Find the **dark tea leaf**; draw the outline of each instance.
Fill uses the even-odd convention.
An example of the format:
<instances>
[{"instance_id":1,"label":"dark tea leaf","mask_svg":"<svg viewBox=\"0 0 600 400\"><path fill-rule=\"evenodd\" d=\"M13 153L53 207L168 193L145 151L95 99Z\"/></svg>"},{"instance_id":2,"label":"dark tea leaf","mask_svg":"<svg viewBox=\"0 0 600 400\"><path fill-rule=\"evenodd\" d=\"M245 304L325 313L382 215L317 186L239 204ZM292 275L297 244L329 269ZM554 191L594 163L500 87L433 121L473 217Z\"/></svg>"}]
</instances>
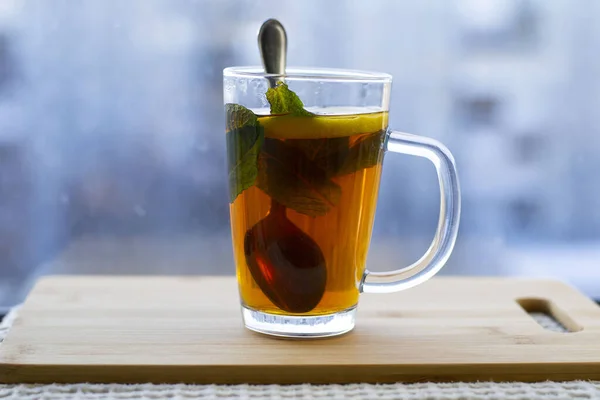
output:
<instances>
[{"instance_id":1,"label":"dark tea leaf","mask_svg":"<svg viewBox=\"0 0 600 400\"><path fill-rule=\"evenodd\" d=\"M329 179L327 172L305 155L303 151L280 140L266 138L259 159L257 186L274 199L286 207L306 215L314 217L324 215L333 207L337 205L341 194L341 188L334 182Z\"/></svg>"},{"instance_id":2,"label":"dark tea leaf","mask_svg":"<svg viewBox=\"0 0 600 400\"><path fill-rule=\"evenodd\" d=\"M333 176L338 176L345 175L367 168L374 166L381 162L386 134L385 130L381 130L372 134L360 138L351 146L344 158L343 162L338 169L327 169Z\"/></svg>"},{"instance_id":3,"label":"dark tea leaf","mask_svg":"<svg viewBox=\"0 0 600 400\"><path fill-rule=\"evenodd\" d=\"M226 104L227 126L227 131L226 135L227 147L228 171L230 202L233 202L241 192L254 185L258 174L258 158L262 144L264 140L264 131L253 112L242 106L234 104Z\"/></svg>"},{"instance_id":4,"label":"dark tea leaf","mask_svg":"<svg viewBox=\"0 0 600 400\"><path fill-rule=\"evenodd\" d=\"M383 130L364 136L359 139L350 147L350 137L329 138L317 139L299 139L287 140L285 143L301 150L307 157L322 169L326 171L329 177L346 175L376 165L381 161L383 145L385 138L385 131Z\"/></svg>"},{"instance_id":5,"label":"dark tea leaf","mask_svg":"<svg viewBox=\"0 0 600 400\"><path fill-rule=\"evenodd\" d=\"M270 110L271 114L292 114L298 116L313 116L313 114L304 109L303 103L297 95L287 87L289 86L282 81L278 81L276 87L268 89L266 95L267 99L270 104Z\"/></svg>"},{"instance_id":6,"label":"dark tea leaf","mask_svg":"<svg viewBox=\"0 0 600 400\"><path fill-rule=\"evenodd\" d=\"M349 137L340 137L338 138L324 138L302 139L289 139L286 141L289 145L299 149L311 160L320 162L331 158L334 161L344 158L349 149Z\"/></svg>"},{"instance_id":7,"label":"dark tea leaf","mask_svg":"<svg viewBox=\"0 0 600 400\"><path fill-rule=\"evenodd\" d=\"M341 137L337 138L303 139L291 139L286 141L287 144L302 151L311 161L327 172L328 176L332 177L345 163L350 150L349 141L349 137Z\"/></svg>"}]
</instances>

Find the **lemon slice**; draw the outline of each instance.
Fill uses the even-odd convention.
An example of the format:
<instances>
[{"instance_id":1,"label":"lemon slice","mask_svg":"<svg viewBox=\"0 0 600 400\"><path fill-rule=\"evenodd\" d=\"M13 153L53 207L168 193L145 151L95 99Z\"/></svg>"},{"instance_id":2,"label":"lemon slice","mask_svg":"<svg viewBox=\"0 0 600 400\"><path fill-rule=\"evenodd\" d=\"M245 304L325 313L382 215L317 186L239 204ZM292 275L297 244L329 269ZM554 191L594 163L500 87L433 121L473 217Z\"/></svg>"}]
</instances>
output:
<instances>
[{"instance_id":1,"label":"lemon slice","mask_svg":"<svg viewBox=\"0 0 600 400\"><path fill-rule=\"evenodd\" d=\"M372 133L387 128L388 122L388 112L378 112L376 113L345 115L319 115L311 117L302 117L288 115L278 116L264 116L259 117L259 121L265 130L265 136L270 138L287 139L304 139L341 137L364 133Z\"/></svg>"}]
</instances>

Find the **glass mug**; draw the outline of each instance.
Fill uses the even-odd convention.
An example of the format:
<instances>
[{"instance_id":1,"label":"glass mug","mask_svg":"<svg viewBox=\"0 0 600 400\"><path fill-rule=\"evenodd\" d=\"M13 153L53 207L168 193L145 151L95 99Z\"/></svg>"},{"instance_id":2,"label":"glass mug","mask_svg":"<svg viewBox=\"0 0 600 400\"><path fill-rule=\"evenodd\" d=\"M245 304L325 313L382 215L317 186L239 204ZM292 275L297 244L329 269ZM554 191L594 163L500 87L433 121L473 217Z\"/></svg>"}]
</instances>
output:
<instances>
[{"instance_id":1,"label":"glass mug","mask_svg":"<svg viewBox=\"0 0 600 400\"><path fill-rule=\"evenodd\" d=\"M407 289L428 280L444 266L452 251L457 237L460 215L460 191L456 168L452 155L444 145L434 140L388 129L388 115L392 77L385 73L332 69L287 69L283 76L264 73L261 67L231 67L224 69L224 100L227 117L226 126L227 157L233 250L244 324L248 329L266 334L287 337L318 337L339 335L353 330L360 292L387 293ZM374 219L383 160L386 151L424 157L432 162L436 168L441 194L439 225L431 246L419 260L408 267L388 272L370 272L365 267Z\"/></svg>"}]
</instances>

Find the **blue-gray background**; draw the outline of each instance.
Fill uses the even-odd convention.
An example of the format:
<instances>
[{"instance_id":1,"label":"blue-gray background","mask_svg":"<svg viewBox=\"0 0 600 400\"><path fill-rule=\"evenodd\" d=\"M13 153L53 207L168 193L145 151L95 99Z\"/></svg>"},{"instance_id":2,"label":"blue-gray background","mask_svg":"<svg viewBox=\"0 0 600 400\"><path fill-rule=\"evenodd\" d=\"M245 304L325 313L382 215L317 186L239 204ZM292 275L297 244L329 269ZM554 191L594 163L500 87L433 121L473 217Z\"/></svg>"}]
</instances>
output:
<instances>
[{"instance_id":1,"label":"blue-gray background","mask_svg":"<svg viewBox=\"0 0 600 400\"><path fill-rule=\"evenodd\" d=\"M371 69L394 74L390 124L392 128L440 139L455 153L463 190L463 216L458 244L444 274L553 276L566 280L593 296L600 296L600 23L600 2L593 0L457 0L285 1L179 0L0 0L0 308L20 301L35 278L47 273L200 274L233 274L227 202L222 99L222 68L232 65L259 64L255 35L261 23L270 16L280 19L289 31L289 65ZM421 255L431 240L438 216L438 190L433 168L425 161L403 156L387 155L369 262L370 269L381 270L407 265Z\"/></svg>"}]
</instances>

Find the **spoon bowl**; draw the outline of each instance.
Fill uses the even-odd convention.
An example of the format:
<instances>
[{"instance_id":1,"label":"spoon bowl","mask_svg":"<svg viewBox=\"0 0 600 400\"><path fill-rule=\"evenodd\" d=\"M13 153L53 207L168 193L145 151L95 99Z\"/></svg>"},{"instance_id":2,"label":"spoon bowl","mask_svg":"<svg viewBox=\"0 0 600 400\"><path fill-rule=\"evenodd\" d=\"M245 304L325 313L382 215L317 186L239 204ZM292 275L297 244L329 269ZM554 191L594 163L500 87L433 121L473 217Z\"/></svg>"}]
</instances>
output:
<instances>
[{"instance_id":1,"label":"spoon bowl","mask_svg":"<svg viewBox=\"0 0 600 400\"><path fill-rule=\"evenodd\" d=\"M324 294L327 278L326 262L322 252L314 240L292 223L286 216L284 207L275 205L265 218L261 220L245 233L244 248L247 265L256 283L267 297L278 307L283 310L294 313L305 313L316 307Z\"/></svg>"}]
</instances>

